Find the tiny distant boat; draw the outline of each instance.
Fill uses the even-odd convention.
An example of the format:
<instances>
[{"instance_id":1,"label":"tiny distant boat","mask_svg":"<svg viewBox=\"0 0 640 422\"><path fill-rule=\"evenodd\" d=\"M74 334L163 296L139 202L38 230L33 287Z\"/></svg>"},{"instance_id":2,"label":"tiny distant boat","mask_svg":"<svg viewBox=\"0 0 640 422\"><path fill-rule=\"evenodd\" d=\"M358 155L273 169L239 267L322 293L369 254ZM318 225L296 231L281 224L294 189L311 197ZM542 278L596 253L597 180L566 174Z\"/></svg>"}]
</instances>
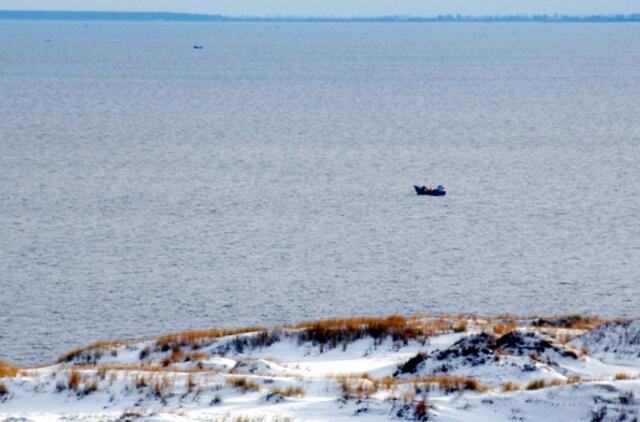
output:
<instances>
[{"instance_id":1,"label":"tiny distant boat","mask_svg":"<svg viewBox=\"0 0 640 422\"><path fill-rule=\"evenodd\" d=\"M444 196L446 195L446 191L444 186L442 185L438 185L438 187L434 189L433 188L429 188L425 186L418 186L414 185L414 189L415 189L417 195L420 196L424 195L427 196Z\"/></svg>"},{"instance_id":2,"label":"tiny distant boat","mask_svg":"<svg viewBox=\"0 0 640 422\"><path fill-rule=\"evenodd\" d=\"M193 49L200 50L204 49L204 46L202 45L193 45Z\"/></svg>"}]
</instances>

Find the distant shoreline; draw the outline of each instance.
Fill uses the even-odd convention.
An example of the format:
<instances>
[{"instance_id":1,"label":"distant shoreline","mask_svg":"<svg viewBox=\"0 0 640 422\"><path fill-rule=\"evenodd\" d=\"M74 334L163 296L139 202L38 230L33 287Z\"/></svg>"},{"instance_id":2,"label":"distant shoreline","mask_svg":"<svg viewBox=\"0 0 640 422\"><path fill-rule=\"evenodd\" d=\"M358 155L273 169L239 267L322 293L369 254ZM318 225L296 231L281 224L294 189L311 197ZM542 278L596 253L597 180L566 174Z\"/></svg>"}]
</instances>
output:
<instances>
[{"instance_id":1,"label":"distant shoreline","mask_svg":"<svg viewBox=\"0 0 640 422\"><path fill-rule=\"evenodd\" d=\"M0 10L0 20L75 21L131 21L140 22L159 21L182 22L256 22L349 23L429 23L452 22L481 23L514 22L557 23L601 23L612 22L616 23L635 22L640 22L640 13L632 14L588 15L497 15L477 16L455 15L441 15L430 17L408 16L352 17L308 17L300 16L286 17L274 16L268 17L246 16L230 16L211 14L201 14L158 12L114 12L70 11L34 11Z\"/></svg>"}]
</instances>

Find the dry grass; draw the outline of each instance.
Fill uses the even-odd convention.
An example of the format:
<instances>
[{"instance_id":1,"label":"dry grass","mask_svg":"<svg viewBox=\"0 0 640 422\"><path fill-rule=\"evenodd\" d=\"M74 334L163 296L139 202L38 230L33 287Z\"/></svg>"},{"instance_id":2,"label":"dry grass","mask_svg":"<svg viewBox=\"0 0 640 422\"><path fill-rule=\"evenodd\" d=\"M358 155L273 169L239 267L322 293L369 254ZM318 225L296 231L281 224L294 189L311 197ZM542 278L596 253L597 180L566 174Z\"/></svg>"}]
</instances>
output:
<instances>
[{"instance_id":1,"label":"dry grass","mask_svg":"<svg viewBox=\"0 0 640 422\"><path fill-rule=\"evenodd\" d=\"M528 391L540 389L545 387L546 385L546 381L544 380L536 380L529 382L526 387L526 390L530 390Z\"/></svg>"},{"instance_id":2,"label":"dry grass","mask_svg":"<svg viewBox=\"0 0 640 422\"><path fill-rule=\"evenodd\" d=\"M282 397L302 397L306 394L305 390L301 387L296 387L290 386L285 389L277 387L270 389L269 395L276 395Z\"/></svg>"},{"instance_id":3,"label":"dry grass","mask_svg":"<svg viewBox=\"0 0 640 422\"><path fill-rule=\"evenodd\" d=\"M154 380L153 389L154 394L158 397L163 397L173 389L174 384L173 379L165 375L158 379Z\"/></svg>"},{"instance_id":4,"label":"dry grass","mask_svg":"<svg viewBox=\"0 0 640 422\"><path fill-rule=\"evenodd\" d=\"M507 382L501 386L501 391L504 392L513 392L521 390L521 386L517 384L509 382Z\"/></svg>"},{"instance_id":5,"label":"dry grass","mask_svg":"<svg viewBox=\"0 0 640 422\"><path fill-rule=\"evenodd\" d=\"M423 381L428 384L437 384L443 390L448 393L453 392L469 391L484 392L488 391L489 388L478 382L475 378L463 376L450 376L437 375L424 378Z\"/></svg>"},{"instance_id":6,"label":"dry grass","mask_svg":"<svg viewBox=\"0 0 640 422\"><path fill-rule=\"evenodd\" d=\"M177 363L181 362L183 358L181 350L179 345L175 344L173 347L170 354L162 359L161 364L163 367L167 367L173 363Z\"/></svg>"},{"instance_id":7,"label":"dry grass","mask_svg":"<svg viewBox=\"0 0 640 422\"><path fill-rule=\"evenodd\" d=\"M386 377L382 379L375 379L366 374L358 376L336 376L345 398L357 398L359 399L371 396L382 388L388 391L393 391L397 386L411 384L415 392L424 391L424 386L428 390L434 387L442 390L447 393L467 391L486 392L490 388L482 384L474 378L463 376L458 376L436 375L421 377L400 378Z\"/></svg>"},{"instance_id":8,"label":"dry grass","mask_svg":"<svg viewBox=\"0 0 640 422\"><path fill-rule=\"evenodd\" d=\"M575 314L573 315L569 315L551 318L538 318L534 323L535 326L540 327L546 327L561 328L581 330L590 330L598 327L608 322L596 316L586 316Z\"/></svg>"},{"instance_id":9,"label":"dry grass","mask_svg":"<svg viewBox=\"0 0 640 422\"><path fill-rule=\"evenodd\" d=\"M489 388L472 377L462 376L433 375L421 377L399 378L395 379L393 386L407 384L411 384L416 392L424 391L424 386L428 390L432 389L433 387L438 388L447 393L469 391L484 392L489 391Z\"/></svg>"},{"instance_id":10,"label":"dry grass","mask_svg":"<svg viewBox=\"0 0 640 422\"><path fill-rule=\"evenodd\" d=\"M4 361L0 361L0 378L12 378L16 377L19 373L20 372L20 368L9 363Z\"/></svg>"},{"instance_id":11,"label":"dry grass","mask_svg":"<svg viewBox=\"0 0 640 422\"><path fill-rule=\"evenodd\" d=\"M616 373L614 377L615 380L628 380L632 378L631 374L624 372L618 372L620 373Z\"/></svg>"},{"instance_id":12,"label":"dry grass","mask_svg":"<svg viewBox=\"0 0 640 422\"><path fill-rule=\"evenodd\" d=\"M143 373L145 374L137 374L134 378L133 382L136 389L142 390L140 389L150 388L156 397L164 397L173 390L174 384L174 378L164 374L163 375L157 374Z\"/></svg>"},{"instance_id":13,"label":"dry grass","mask_svg":"<svg viewBox=\"0 0 640 422\"><path fill-rule=\"evenodd\" d=\"M82 378L80 372L76 371L77 370L72 370L68 375L67 384L67 388L70 390L76 391L76 392L80 390L80 386Z\"/></svg>"},{"instance_id":14,"label":"dry grass","mask_svg":"<svg viewBox=\"0 0 640 422\"><path fill-rule=\"evenodd\" d=\"M456 333L460 333L467 332L468 330L468 324L466 320L460 320L457 325L456 324L453 328L453 331Z\"/></svg>"},{"instance_id":15,"label":"dry grass","mask_svg":"<svg viewBox=\"0 0 640 422\"><path fill-rule=\"evenodd\" d=\"M380 381L380 385L386 390L390 390L394 388L396 384L396 379L390 376L387 376Z\"/></svg>"},{"instance_id":16,"label":"dry grass","mask_svg":"<svg viewBox=\"0 0 640 422\"><path fill-rule=\"evenodd\" d=\"M365 375L359 377L353 376L338 376L337 379L344 398L349 399L358 399L367 398L374 394L378 391L378 382L365 374Z\"/></svg>"},{"instance_id":17,"label":"dry grass","mask_svg":"<svg viewBox=\"0 0 640 422\"><path fill-rule=\"evenodd\" d=\"M58 363L64 363L74 361L89 363L94 362L102 357L108 351L112 356L117 354L117 347L126 346L132 344L133 340L118 340L106 341L102 341L91 344L91 345L75 349L65 354L58 359Z\"/></svg>"},{"instance_id":18,"label":"dry grass","mask_svg":"<svg viewBox=\"0 0 640 422\"><path fill-rule=\"evenodd\" d=\"M370 317L362 317L305 322L298 324L293 328L299 329L298 338L300 343L309 341L315 344L326 345L330 347L335 347L339 344L345 345L365 337L371 337L380 341L386 338L406 343L410 340L426 341L428 337L440 333L453 331L456 326L456 319L442 318L430 319L414 317L409 319L402 316L395 315L386 318Z\"/></svg>"},{"instance_id":19,"label":"dry grass","mask_svg":"<svg viewBox=\"0 0 640 422\"><path fill-rule=\"evenodd\" d=\"M132 421L137 419L141 419L147 416L147 412L143 409L137 409L134 408L130 409L126 409L120 416L118 420L127 421Z\"/></svg>"},{"instance_id":20,"label":"dry grass","mask_svg":"<svg viewBox=\"0 0 640 422\"><path fill-rule=\"evenodd\" d=\"M568 348L567 344L576 337L576 334L568 332L564 329L548 328L550 329L545 329L540 331L543 333L549 335L555 339L558 343Z\"/></svg>"},{"instance_id":21,"label":"dry grass","mask_svg":"<svg viewBox=\"0 0 640 422\"><path fill-rule=\"evenodd\" d=\"M187 392L189 393L193 392L198 385L192 374L190 374L187 379L185 384Z\"/></svg>"},{"instance_id":22,"label":"dry grass","mask_svg":"<svg viewBox=\"0 0 640 422\"><path fill-rule=\"evenodd\" d=\"M209 359L212 355L206 352L197 351L199 352L195 352L187 353L185 354L183 360L185 362L198 362Z\"/></svg>"},{"instance_id":23,"label":"dry grass","mask_svg":"<svg viewBox=\"0 0 640 422\"><path fill-rule=\"evenodd\" d=\"M251 381L246 378L242 377L229 377L226 381L228 385L232 386L232 387L240 389L244 392L251 391L260 391L261 387L258 383Z\"/></svg>"},{"instance_id":24,"label":"dry grass","mask_svg":"<svg viewBox=\"0 0 640 422\"><path fill-rule=\"evenodd\" d=\"M149 375L145 374L137 374L134 379L134 384L137 389L140 389L148 387L152 378Z\"/></svg>"},{"instance_id":25,"label":"dry grass","mask_svg":"<svg viewBox=\"0 0 640 422\"><path fill-rule=\"evenodd\" d=\"M180 362L182 359L182 354L179 346L175 346L172 350L172 352L170 356L172 362Z\"/></svg>"},{"instance_id":26,"label":"dry grass","mask_svg":"<svg viewBox=\"0 0 640 422\"><path fill-rule=\"evenodd\" d=\"M492 331L497 335L503 335L507 334L516 330L518 326L516 322L513 320L510 320L502 322L493 325L492 327Z\"/></svg>"},{"instance_id":27,"label":"dry grass","mask_svg":"<svg viewBox=\"0 0 640 422\"><path fill-rule=\"evenodd\" d=\"M201 373L205 372L210 373L217 373L221 370L213 368L206 369L200 368L178 368L164 367L160 364L146 363L134 363L132 364L107 364L91 365L87 364L81 365L74 365L74 369L97 370L97 371L99 377L105 376L109 372L121 371L124 372L134 372L157 373L177 374L186 373Z\"/></svg>"},{"instance_id":28,"label":"dry grass","mask_svg":"<svg viewBox=\"0 0 640 422\"><path fill-rule=\"evenodd\" d=\"M267 347L281 340L281 329L274 329L272 330L264 330L248 336L237 336L229 342L228 347L238 353L243 353L246 349L251 350L264 347Z\"/></svg>"},{"instance_id":29,"label":"dry grass","mask_svg":"<svg viewBox=\"0 0 640 422\"><path fill-rule=\"evenodd\" d=\"M160 337L157 339L156 344L159 349L163 351L167 351L177 346L180 347L185 347L189 346L195 349L202 347L204 343L212 341L219 338L234 335L244 334L254 332L263 332L268 331L264 328L260 327L246 327L248 328L234 329L223 329L201 330L189 331L171 334Z\"/></svg>"},{"instance_id":30,"label":"dry grass","mask_svg":"<svg viewBox=\"0 0 640 422\"><path fill-rule=\"evenodd\" d=\"M544 388L559 386L566 384L566 381L560 380L559 379L553 380L546 380L540 379L529 382L525 388L528 391L536 390Z\"/></svg>"}]
</instances>

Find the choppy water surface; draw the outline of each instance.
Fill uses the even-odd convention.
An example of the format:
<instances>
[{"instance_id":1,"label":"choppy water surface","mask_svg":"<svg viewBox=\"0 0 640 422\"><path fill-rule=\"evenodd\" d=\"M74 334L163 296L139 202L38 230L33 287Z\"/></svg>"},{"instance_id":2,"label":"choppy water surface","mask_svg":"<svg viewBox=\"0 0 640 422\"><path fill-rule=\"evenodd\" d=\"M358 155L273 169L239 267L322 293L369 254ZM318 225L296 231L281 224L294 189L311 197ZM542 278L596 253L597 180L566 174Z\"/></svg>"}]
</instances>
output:
<instances>
[{"instance_id":1,"label":"choppy water surface","mask_svg":"<svg viewBox=\"0 0 640 422\"><path fill-rule=\"evenodd\" d=\"M640 271L640 171L640 25L634 24L240 24L0 22L0 358L26 364L49 360L71 347L106 338L126 337L213 326L266 325L340 315L432 312L543 313L587 312L616 317L638 315ZM446 198L417 198L411 186L425 178L448 186Z\"/></svg>"}]
</instances>

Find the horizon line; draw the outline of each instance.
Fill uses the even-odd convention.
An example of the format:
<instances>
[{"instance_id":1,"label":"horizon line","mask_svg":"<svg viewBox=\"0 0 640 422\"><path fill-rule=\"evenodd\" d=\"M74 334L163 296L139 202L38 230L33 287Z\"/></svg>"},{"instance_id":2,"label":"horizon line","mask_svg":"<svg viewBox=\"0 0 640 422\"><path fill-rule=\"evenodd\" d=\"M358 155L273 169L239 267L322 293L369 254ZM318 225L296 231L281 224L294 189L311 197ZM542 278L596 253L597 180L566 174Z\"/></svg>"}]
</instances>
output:
<instances>
[{"instance_id":1,"label":"horizon line","mask_svg":"<svg viewBox=\"0 0 640 422\"><path fill-rule=\"evenodd\" d=\"M60 10L24 10L0 9L0 20L91 20L114 21L168 21L233 22L375 22L490 22L640 22L640 12L628 14L557 14L508 14L480 15L440 14L431 16L409 15L333 16L293 15L231 15L157 11L124 11Z\"/></svg>"}]
</instances>

